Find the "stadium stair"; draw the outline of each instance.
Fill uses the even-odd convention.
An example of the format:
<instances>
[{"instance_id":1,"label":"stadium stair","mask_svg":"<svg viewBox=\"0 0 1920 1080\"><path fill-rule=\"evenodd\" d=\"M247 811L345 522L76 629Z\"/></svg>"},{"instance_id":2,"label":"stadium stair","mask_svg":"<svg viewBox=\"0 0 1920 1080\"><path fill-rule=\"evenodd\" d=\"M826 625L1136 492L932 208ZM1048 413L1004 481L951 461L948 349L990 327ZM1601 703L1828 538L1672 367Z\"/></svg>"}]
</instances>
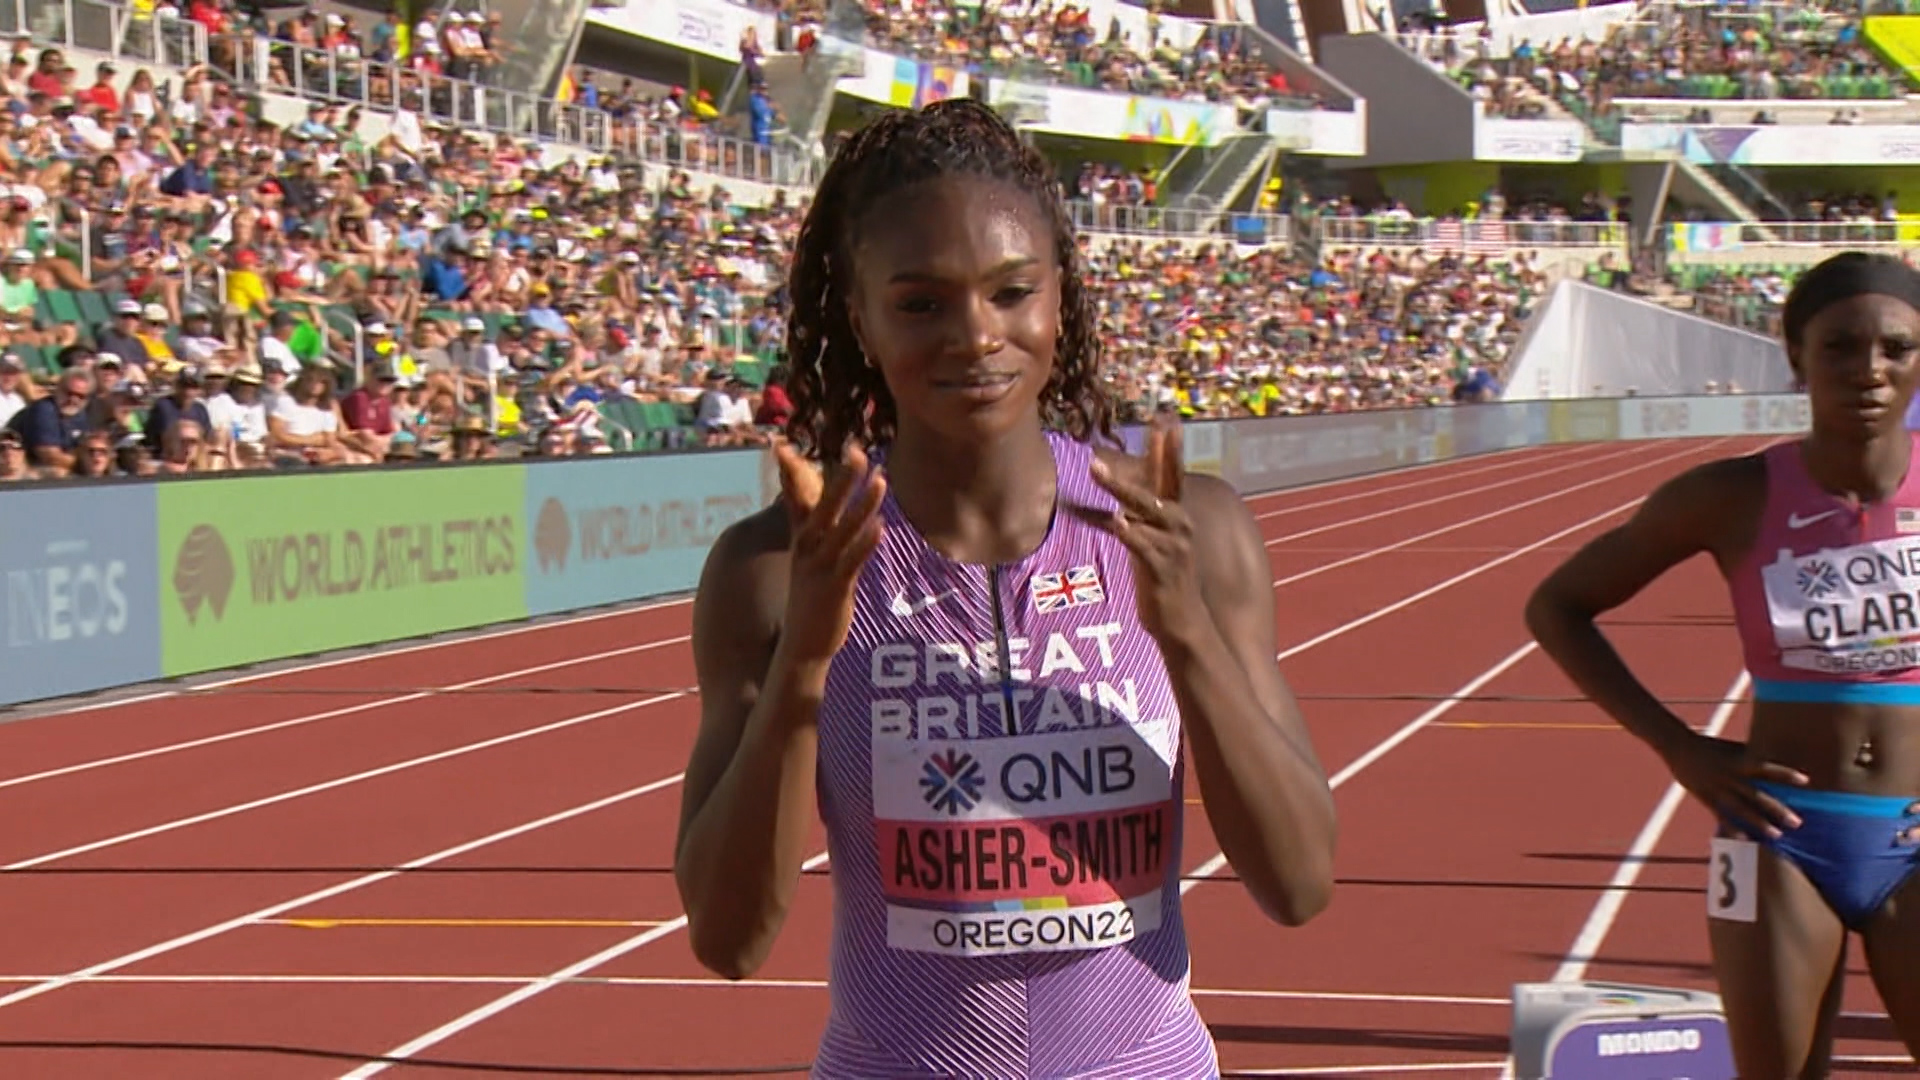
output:
<instances>
[{"instance_id":1,"label":"stadium stair","mask_svg":"<svg viewBox=\"0 0 1920 1080\"><path fill-rule=\"evenodd\" d=\"M1709 204L1725 214L1727 220L1758 226L1765 220L1752 206L1729 186L1727 181L1738 183L1743 176L1749 178L1755 188L1777 203L1776 199L1745 170L1731 165L1705 166L1675 155L1676 173L1674 178L1676 186L1692 190L1682 190L1683 200ZM1760 242L1777 242L1777 237L1769 230L1761 227L1755 235Z\"/></svg>"},{"instance_id":2,"label":"stadium stair","mask_svg":"<svg viewBox=\"0 0 1920 1080\"><path fill-rule=\"evenodd\" d=\"M1194 224L1196 231L1211 232L1251 182L1265 173L1278 151L1278 140L1264 133L1248 132L1233 137L1212 148L1190 147L1169 174L1169 205L1200 212L1205 216Z\"/></svg>"}]
</instances>

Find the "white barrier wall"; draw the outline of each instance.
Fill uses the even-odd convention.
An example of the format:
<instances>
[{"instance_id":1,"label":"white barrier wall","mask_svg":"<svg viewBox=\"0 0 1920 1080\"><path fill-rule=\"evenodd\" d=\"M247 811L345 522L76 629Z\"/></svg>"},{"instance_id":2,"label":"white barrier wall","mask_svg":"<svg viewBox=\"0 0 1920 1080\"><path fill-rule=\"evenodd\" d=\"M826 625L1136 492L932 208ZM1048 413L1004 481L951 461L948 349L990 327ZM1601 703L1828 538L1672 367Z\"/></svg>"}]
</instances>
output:
<instances>
[{"instance_id":1,"label":"white barrier wall","mask_svg":"<svg viewBox=\"0 0 1920 1080\"><path fill-rule=\"evenodd\" d=\"M1557 283L1527 325L1507 367L1503 398L1507 401L1696 394L1733 386L1744 394L1789 392L1794 381L1783 348L1775 339L1574 280Z\"/></svg>"},{"instance_id":2,"label":"white barrier wall","mask_svg":"<svg viewBox=\"0 0 1920 1080\"><path fill-rule=\"evenodd\" d=\"M1203 445L1219 447L1219 473L1244 495L1508 449L1561 443L1747 435L1790 435L1807 431L1811 422L1808 403L1801 393L1560 400L1508 401L1446 407L1190 423L1187 439L1193 445L1195 428L1209 432ZM1215 441L1210 432L1217 427L1225 436Z\"/></svg>"}]
</instances>

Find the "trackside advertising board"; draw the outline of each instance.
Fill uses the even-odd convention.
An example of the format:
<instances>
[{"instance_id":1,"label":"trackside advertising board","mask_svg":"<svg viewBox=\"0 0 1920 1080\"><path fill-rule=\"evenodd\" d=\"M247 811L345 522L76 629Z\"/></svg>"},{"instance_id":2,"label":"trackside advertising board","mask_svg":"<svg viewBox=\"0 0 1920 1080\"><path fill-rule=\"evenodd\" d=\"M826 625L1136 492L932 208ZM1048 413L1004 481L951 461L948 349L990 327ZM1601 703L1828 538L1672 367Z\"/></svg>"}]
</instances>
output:
<instances>
[{"instance_id":1,"label":"trackside advertising board","mask_svg":"<svg viewBox=\"0 0 1920 1080\"><path fill-rule=\"evenodd\" d=\"M710 546L726 527L766 505L760 455L742 452L705 452L654 459L606 457L580 462L531 464L525 468L525 519L531 526L524 604L531 615L547 614L690 590L696 585Z\"/></svg>"},{"instance_id":2,"label":"trackside advertising board","mask_svg":"<svg viewBox=\"0 0 1920 1080\"><path fill-rule=\"evenodd\" d=\"M158 528L164 674L176 675L519 618L525 614L521 472L519 465L378 472L359 470L159 484Z\"/></svg>"},{"instance_id":3,"label":"trackside advertising board","mask_svg":"<svg viewBox=\"0 0 1920 1080\"><path fill-rule=\"evenodd\" d=\"M0 706L621 602L684 592L694 588L711 544L724 528L778 497L769 457L755 450L702 452L547 461L231 476L106 484L0 485ZM1222 476L1244 494L1255 494L1464 456L1542 444L1670 437L1796 434L1809 425L1806 401L1798 394L1691 398L1505 402L1453 407L1193 423L1184 435L1189 468ZM1142 444L1136 429L1121 432L1130 449Z\"/></svg>"},{"instance_id":4,"label":"trackside advertising board","mask_svg":"<svg viewBox=\"0 0 1920 1080\"><path fill-rule=\"evenodd\" d=\"M4 584L4 606L0 608L0 705L59 696L149 680L161 675L161 643L154 533L156 486L147 484L38 489L10 484L0 499L0 579Z\"/></svg>"}]
</instances>

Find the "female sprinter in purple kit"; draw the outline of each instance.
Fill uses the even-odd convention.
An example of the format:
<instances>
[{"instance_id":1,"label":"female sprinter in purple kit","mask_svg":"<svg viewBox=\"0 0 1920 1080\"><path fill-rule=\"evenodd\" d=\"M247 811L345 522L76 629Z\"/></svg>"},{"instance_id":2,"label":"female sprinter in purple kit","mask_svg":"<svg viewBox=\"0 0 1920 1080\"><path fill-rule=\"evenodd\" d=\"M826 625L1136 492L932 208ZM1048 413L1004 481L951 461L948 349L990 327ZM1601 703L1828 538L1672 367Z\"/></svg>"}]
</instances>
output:
<instances>
[{"instance_id":1,"label":"female sprinter in purple kit","mask_svg":"<svg viewBox=\"0 0 1920 1080\"><path fill-rule=\"evenodd\" d=\"M1920 273L1896 258L1845 252L1809 269L1783 305L1783 335L1789 360L1810 399L1811 432L1752 454L1701 464L1657 488L1629 522L1589 543L1544 581L1530 600L1527 619L1540 643L1588 697L1660 754L1676 780L1720 819L1708 862L1708 932L1739 1075L1756 1080L1827 1076L1850 931L1860 935L1876 986L1908 1050L1920 1050L1920 644L1920 472L1913 468L1915 436L1903 422L1920 376ZM1755 702L1746 743L1698 734L1639 683L1595 626L1595 617L1626 602L1669 569L1704 551L1727 579Z\"/></svg>"},{"instance_id":2,"label":"female sprinter in purple kit","mask_svg":"<svg viewBox=\"0 0 1920 1080\"><path fill-rule=\"evenodd\" d=\"M853 136L831 162L797 241L788 339L793 444L779 446L783 499L727 531L713 549L696 598L693 639L704 715L686 776L676 869L696 956L722 976L743 978L764 962L793 902L816 808L826 828L833 893L829 1018L813 1069L824 1080L942 1077L1196 1080L1219 1075L1214 1045L1192 1002L1181 900L1183 785L1190 754L1211 830L1252 899L1278 923L1301 925L1330 902L1335 825L1331 792L1277 662L1271 566L1251 513L1225 483L1182 471L1178 429L1154 428L1144 459L1092 445L1112 435L1089 296L1053 168L986 106L954 100L884 116Z\"/></svg>"}]
</instances>

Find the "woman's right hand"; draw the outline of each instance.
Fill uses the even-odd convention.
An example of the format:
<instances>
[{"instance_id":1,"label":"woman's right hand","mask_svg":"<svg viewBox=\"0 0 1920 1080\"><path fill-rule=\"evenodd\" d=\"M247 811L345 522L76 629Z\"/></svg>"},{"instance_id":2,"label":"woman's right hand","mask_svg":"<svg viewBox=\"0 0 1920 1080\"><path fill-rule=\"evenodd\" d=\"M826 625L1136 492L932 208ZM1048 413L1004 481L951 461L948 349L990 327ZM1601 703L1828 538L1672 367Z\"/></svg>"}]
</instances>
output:
<instances>
[{"instance_id":1,"label":"woman's right hand","mask_svg":"<svg viewBox=\"0 0 1920 1080\"><path fill-rule=\"evenodd\" d=\"M825 476L786 442L780 441L773 446L791 526L790 568L787 604L779 648L787 662L805 666L826 665L845 643L851 626L856 586L860 572L882 538L883 526L878 513L886 492L886 480L857 446L848 445L839 466ZM867 482L857 495L853 491L863 477Z\"/></svg>"},{"instance_id":2,"label":"woman's right hand","mask_svg":"<svg viewBox=\"0 0 1920 1080\"><path fill-rule=\"evenodd\" d=\"M1808 786L1809 778L1798 771L1777 763L1749 760L1745 744L1695 732L1663 754L1676 780L1727 824L1776 838L1801 824L1800 818L1779 800L1755 786L1756 781L1799 787Z\"/></svg>"}]
</instances>

